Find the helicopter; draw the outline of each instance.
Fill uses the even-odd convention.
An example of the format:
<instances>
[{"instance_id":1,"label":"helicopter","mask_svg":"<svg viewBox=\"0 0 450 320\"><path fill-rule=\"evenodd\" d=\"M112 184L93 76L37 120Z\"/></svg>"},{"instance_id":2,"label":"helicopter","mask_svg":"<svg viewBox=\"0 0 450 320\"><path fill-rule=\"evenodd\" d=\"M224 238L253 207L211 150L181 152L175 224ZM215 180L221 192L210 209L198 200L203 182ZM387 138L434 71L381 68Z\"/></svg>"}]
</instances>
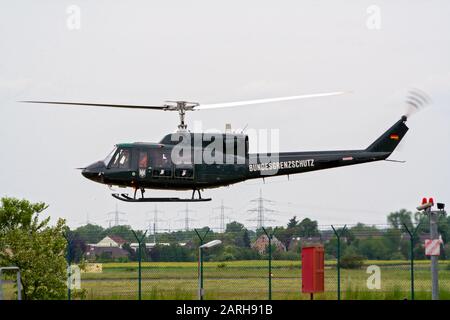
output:
<instances>
[{"instance_id":1,"label":"helicopter","mask_svg":"<svg viewBox=\"0 0 450 320\"><path fill-rule=\"evenodd\" d=\"M383 160L396 161L387 159L395 149L408 131L406 124L409 115L404 115L366 148L356 150L283 152L267 154L249 152L249 137L244 133L195 133L188 131L185 121L186 112L191 111L311 98L339 95L347 92L333 92L234 102L210 104L203 104L179 100L166 102L162 105L135 105L46 101L23 101L21 102L79 106L140 109L178 112L180 120L177 132L165 135L159 142L118 143L107 157L81 169L81 174L87 179L110 186L129 187L134 188L134 195L130 196L126 193L112 193L113 198L127 202L193 202L210 201L212 198L202 198L202 190L227 186L248 180L284 175L289 175ZM144 197L145 189L182 190L192 190L191 198L167 197ZM414 91L407 100L409 105L416 109L428 102L428 98L423 94ZM138 189L142 195L137 196Z\"/></svg>"}]
</instances>

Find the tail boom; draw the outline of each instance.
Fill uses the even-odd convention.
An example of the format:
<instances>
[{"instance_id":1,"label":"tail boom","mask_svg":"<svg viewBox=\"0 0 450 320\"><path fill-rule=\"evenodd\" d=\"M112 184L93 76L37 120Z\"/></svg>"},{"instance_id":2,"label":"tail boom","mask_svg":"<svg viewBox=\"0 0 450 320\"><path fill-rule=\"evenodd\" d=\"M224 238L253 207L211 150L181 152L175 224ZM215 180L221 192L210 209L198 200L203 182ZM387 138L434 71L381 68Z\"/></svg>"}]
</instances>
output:
<instances>
[{"instance_id":1,"label":"tail boom","mask_svg":"<svg viewBox=\"0 0 450 320\"><path fill-rule=\"evenodd\" d=\"M331 168L384 160L390 156L406 133L409 130L405 123L407 119L405 115L385 132L366 149L360 150L326 151L304 152L287 152L265 155L267 154L253 154L249 156L248 173L248 178L260 178L274 176L295 174Z\"/></svg>"}]
</instances>

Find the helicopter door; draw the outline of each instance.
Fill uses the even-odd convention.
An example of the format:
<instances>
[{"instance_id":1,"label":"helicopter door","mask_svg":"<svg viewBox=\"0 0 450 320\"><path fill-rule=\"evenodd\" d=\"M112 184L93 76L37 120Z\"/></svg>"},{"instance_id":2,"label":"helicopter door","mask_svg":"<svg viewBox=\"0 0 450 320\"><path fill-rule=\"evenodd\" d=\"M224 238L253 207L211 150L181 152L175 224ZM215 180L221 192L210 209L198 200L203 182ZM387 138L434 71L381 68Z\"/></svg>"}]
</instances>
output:
<instances>
[{"instance_id":1,"label":"helicopter door","mask_svg":"<svg viewBox=\"0 0 450 320\"><path fill-rule=\"evenodd\" d=\"M150 153L150 158L152 166L152 178L172 178L173 174L173 170L170 151L161 149L152 149Z\"/></svg>"},{"instance_id":2,"label":"helicopter door","mask_svg":"<svg viewBox=\"0 0 450 320\"><path fill-rule=\"evenodd\" d=\"M151 175L151 171L149 165L148 152L145 150L139 150L138 155L138 174L139 180L146 180L148 175Z\"/></svg>"}]
</instances>

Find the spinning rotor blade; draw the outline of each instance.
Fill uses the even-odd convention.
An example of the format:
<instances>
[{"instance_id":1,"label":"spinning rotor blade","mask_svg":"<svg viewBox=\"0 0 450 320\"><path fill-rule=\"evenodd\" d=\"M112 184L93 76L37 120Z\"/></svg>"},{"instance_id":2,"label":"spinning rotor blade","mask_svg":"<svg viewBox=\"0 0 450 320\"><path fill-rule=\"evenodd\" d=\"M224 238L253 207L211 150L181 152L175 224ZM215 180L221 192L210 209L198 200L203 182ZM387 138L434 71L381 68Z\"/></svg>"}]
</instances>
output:
<instances>
[{"instance_id":1,"label":"spinning rotor blade","mask_svg":"<svg viewBox=\"0 0 450 320\"><path fill-rule=\"evenodd\" d=\"M81 106L111 107L114 108L143 109L176 111L180 109L189 110L198 110L222 108L266 103L286 101L329 96L340 95L347 93L349 93L344 91L312 94L272 98L241 101L211 104L201 104L184 101L166 101L168 104L158 106L146 105L135 105L113 104L94 103L74 102L50 101L20 101L26 103L49 104Z\"/></svg>"},{"instance_id":2,"label":"spinning rotor blade","mask_svg":"<svg viewBox=\"0 0 450 320\"><path fill-rule=\"evenodd\" d=\"M110 104L90 103L68 102L46 101L20 101L22 102L29 103L50 104L66 105L81 106L87 106L106 107L119 108L140 109L149 109L164 110L168 107L164 106L154 106L132 105Z\"/></svg>"},{"instance_id":3,"label":"spinning rotor blade","mask_svg":"<svg viewBox=\"0 0 450 320\"><path fill-rule=\"evenodd\" d=\"M222 108L227 107L241 106L257 104L301 99L339 95L346 93L342 91L337 92L322 93L314 94L310 94L273 98L231 102L227 103L205 104L202 105L196 102L191 102L182 100L168 101L164 104L159 106L139 105L107 104L95 103L73 102L49 101L20 101L27 103L50 104L64 105L81 106L109 107L116 108L139 109L173 111L177 111L180 119L180 123L178 126L179 130L186 130L187 126L185 123L185 113L187 111Z\"/></svg>"},{"instance_id":4,"label":"spinning rotor blade","mask_svg":"<svg viewBox=\"0 0 450 320\"><path fill-rule=\"evenodd\" d=\"M195 110L213 109L220 108L240 106L258 104L294 100L311 98L331 96L337 95L341 95L349 92L340 91L338 92L321 93L315 94L309 94L293 96L282 97L274 98L262 99L242 101L230 102L226 103L206 104L200 104L199 106L195 106L194 109Z\"/></svg>"},{"instance_id":5,"label":"spinning rotor blade","mask_svg":"<svg viewBox=\"0 0 450 320\"><path fill-rule=\"evenodd\" d=\"M415 88L410 90L406 99L407 108L406 115L408 117L409 117L432 103L432 102L431 98L423 91Z\"/></svg>"}]
</instances>

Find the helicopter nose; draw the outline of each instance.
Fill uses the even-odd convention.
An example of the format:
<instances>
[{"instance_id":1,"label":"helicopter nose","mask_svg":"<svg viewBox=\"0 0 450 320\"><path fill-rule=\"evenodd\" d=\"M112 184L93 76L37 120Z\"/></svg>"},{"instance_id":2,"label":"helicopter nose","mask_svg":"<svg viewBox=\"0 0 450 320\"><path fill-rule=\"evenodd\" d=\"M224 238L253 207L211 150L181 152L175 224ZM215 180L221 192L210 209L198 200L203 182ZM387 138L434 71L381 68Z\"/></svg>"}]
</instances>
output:
<instances>
[{"instance_id":1,"label":"helicopter nose","mask_svg":"<svg viewBox=\"0 0 450 320\"><path fill-rule=\"evenodd\" d=\"M103 180L103 176L105 167L102 161L98 161L98 162L92 164L82 170L82 175L86 178L101 183Z\"/></svg>"},{"instance_id":2,"label":"helicopter nose","mask_svg":"<svg viewBox=\"0 0 450 320\"><path fill-rule=\"evenodd\" d=\"M99 172L95 172L91 170L85 169L82 170L82 175L86 178L92 180L94 180L99 174Z\"/></svg>"}]
</instances>

